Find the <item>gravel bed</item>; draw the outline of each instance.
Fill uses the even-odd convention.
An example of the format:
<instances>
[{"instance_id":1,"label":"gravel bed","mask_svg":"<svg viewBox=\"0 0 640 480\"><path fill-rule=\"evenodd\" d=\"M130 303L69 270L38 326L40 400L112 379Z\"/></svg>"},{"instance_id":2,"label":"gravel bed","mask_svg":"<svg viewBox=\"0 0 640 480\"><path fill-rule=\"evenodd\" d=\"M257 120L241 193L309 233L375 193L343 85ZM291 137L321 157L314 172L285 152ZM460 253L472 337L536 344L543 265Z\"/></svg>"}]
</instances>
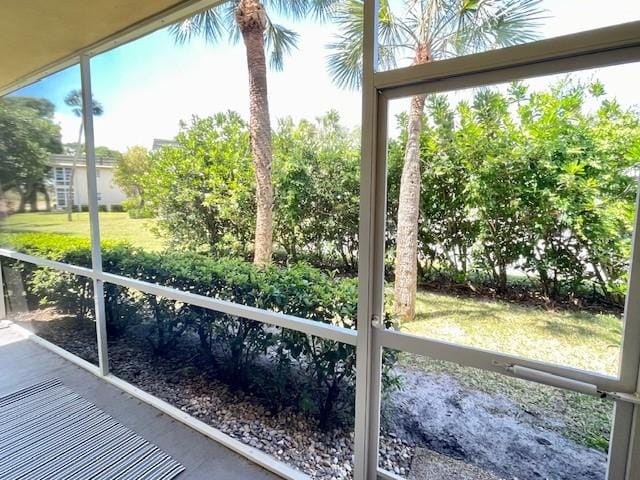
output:
<instances>
[{"instance_id":1,"label":"gravel bed","mask_svg":"<svg viewBox=\"0 0 640 480\"><path fill-rule=\"evenodd\" d=\"M597 480L603 478L607 460L605 453L578 444L565 436L551 409L543 415L533 415L502 395L488 394L465 387L451 374L435 374L398 365L395 370L403 379L403 388L384 397L382 413L384 432L380 440L380 466L403 477L409 477L416 450L428 454L429 468L439 471L453 465L451 459L472 465L500 478L525 480L547 478L558 480ZM346 428L321 429L316 421L291 407L272 412L261 403L259 397L231 388L220 379L211 362L200 355L197 343L183 342L170 359L153 356L147 342L141 337L131 335L109 343L110 366L114 374L233 437L303 471L315 479L352 479L353 457L353 432ZM92 322L62 318L48 309L14 318L27 323L38 335L87 360L97 364L95 328Z\"/></svg>"},{"instance_id":2,"label":"gravel bed","mask_svg":"<svg viewBox=\"0 0 640 480\"><path fill-rule=\"evenodd\" d=\"M142 339L129 337L109 342L110 371L119 377L250 446L257 448L281 461L302 471L315 479L338 480L352 478L353 460L353 429L338 428L322 430L316 421L290 408L274 413L263 407L258 399L241 391L235 390L213 377L213 371L189 365L189 356L197 357L197 348L190 352L186 350L179 356L171 358L154 357ZM48 309L21 315L14 319L44 338L90 362L97 363L97 351L94 324L60 317ZM403 476L408 475L415 447L392 435L380 437L380 466Z\"/></svg>"}]
</instances>

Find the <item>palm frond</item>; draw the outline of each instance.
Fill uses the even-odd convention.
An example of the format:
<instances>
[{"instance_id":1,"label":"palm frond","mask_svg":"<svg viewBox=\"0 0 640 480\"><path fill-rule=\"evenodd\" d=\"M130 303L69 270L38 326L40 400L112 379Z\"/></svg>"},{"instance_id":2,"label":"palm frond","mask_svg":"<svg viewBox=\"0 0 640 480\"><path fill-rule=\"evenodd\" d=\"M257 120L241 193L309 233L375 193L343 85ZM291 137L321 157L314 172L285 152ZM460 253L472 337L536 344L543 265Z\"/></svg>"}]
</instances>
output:
<instances>
[{"instance_id":1,"label":"palm frond","mask_svg":"<svg viewBox=\"0 0 640 480\"><path fill-rule=\"evenodd\" d=\"M541 8L541 0L506 0L501 6L494 18L488 22L490 27L494 33L495 37L494 41L497 46L504 47L533 41L539 38L539 29L542 25L542 21L547 17L545 10Z\"/></svg>"},{"instance_id":2,"label":"palm frond","mask_svg":"<svg viewBox=\"0 0 640 480\"><path fill-rule=\"evenodd\" d=\"M269 18L265 32L265 46L270 55L269 61L271 68L278 70L282 70L284 65L284 59L285 55L290 54L293 50L297 48L297 43L299 34L281 25L273 23Z\"/></svg>"},{"instance_id":3,"label":"palm frond","mask_svg":"<svg viewBox=\"0 0 640 480\"><path fill-rule=\"evenodd\" d=\"M322 22L325 22L332 18L336 13L339 6L341 2L338 0L309 0L309 12L312 17Z\"/></svg>"},{"instance_id":4,"label":"palm frond","mask_svg":"<svg viewBox=\"0 0 640 480\"><path fill-rule=\"evenodd\" d=\"M455 34L451 36L450 42L452 49L457 55L466 54L489 49L505 47L533 41L539 38L539 31L542 21L546 17L545 10L541 8L541 0L475 0L473 8L465 8L469 0L465 0L459 12Z\"/></svg>"},{"instance_id":5,"label":"palm frond","mask_svg":"<svg viewBox=\"0 0 640 480\"><path fill-rule=\"evenodd\" d=\"M104 108L101 103L94 98L92 100L92 112L94 116L101 116L104 112Z\"/></svg>"},{"instance_id":6,"label":"palm frond","mask_svg":"<svg viewBox=\"0 0 640 480\"><path fill-rule=\"evenodd\" d=\"M65 96L64 101L65 104L70 107L73 112L77 117L81 117L83 113L82 112L83 101L82 96L82 91L79 89L73 89ZM94 116L101 116L104 112L104 108L101 103L94 98L92 98L92 112Z\"/></svg>"},{"instance_id":7,"label":"palm frond","mask_svg":"<svg viewBox=\"0 0 640 480\"><path fill-rule=\"evenodd\" d=\"M363 65L362 61L363 51L364 14L362 0L347 0L336 13L334 20L340 29L341 33L335 36L335 40L327 45L331 52L327 58L327 68L336 85L342 88L358 88L361 83Z\"/></svg>"},{"instance_id":8,"label":"palm frond","mask_svg":"<svg viewBox=\"0 0 640 480\"><path fill-rule=\"evenodd\" d=\"M339 26L341 32L327 47L331 52L327 58L327 67L335 83L341 88L357 88L361 85L363 62L363 35L364 29L363 0L347 0L336 11L333 18L335 23ZM393 68L396 64L396 51L406 47L407 33L402 23L398 22L390 7L388 0L379 0L379 18L378 35L379 39L378 56L378 67L384 69Z\"/></svg>"},{"instance_id":9,"label":"palm frond","mask_svg":"<svg viewBox=\"0 0 640 480\"><path fill-rule=\"evenodd\" d=\"M230 1L196 14L170 26L169 29L177 44L181 45L186 43L197 37L202 37L207 43L215 43L226 37L233 41L235 26L234 10L236 2Z\"/></svg>"}]
</instances>

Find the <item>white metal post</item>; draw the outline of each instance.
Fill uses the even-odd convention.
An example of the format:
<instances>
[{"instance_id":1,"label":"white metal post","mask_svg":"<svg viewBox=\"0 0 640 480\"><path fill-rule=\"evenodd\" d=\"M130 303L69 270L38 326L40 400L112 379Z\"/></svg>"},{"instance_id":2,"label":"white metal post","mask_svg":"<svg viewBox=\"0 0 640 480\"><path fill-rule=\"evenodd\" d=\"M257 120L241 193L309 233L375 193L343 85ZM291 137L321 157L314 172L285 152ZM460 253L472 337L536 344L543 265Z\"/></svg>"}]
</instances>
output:
<instances>
[{"instance_id":1,"label":"white metal post","mask_svg":"<svg viewBox=\"0 0 640 480\"><path fill-rule=\"evenodd\" d=\"M634 408L633 404L621 401L616 401L614 409L614 415L609 445L608 465L607 470L607 480L623 480L626 478L627 460L629 449Z\"/></svg>"},{"instance_id":2,"label":"white metal post","mask_svg":"<svg viewBox=\"0 0 640 480\"><path fill-rule=\"evenodd\" d=\"M632 391L636 393L640 390L640 348L638 340L640 334L640 180L637 185L634 233L632 239L632 249L627 294L625 304L623 338L620 371L621 383L626 387L633 385ZM631 480L640 478L640 406L617 400L614 412L614 417L609 450L608 475L608 480Z\"/></svg>"},{"instance_id":3,"label":"white metal post","mask_svg":"<svg viewBox=\"0 0 640 480\"><path fill-rule=\"evenodd\" d=\"M100 242L99 216L97 196L97 189L93 113L93 106L90 70L90 56L81 54L80 61L81 73L82 95L83 118L85 134L85 144L87 171L87 177L89 212L91 236L92 267L95 272L102 273L102 262ZM102 280L94 278L93 283L97 341L100 373L105 376L109 374L107 339L106 326L104 289Z\"/></svg>"},{"instance_id":4,"label":"white metal post","mask_svg":"<svg viewBox=\"0 0 640 480\"><path fill-rule=\"evenodd\" d=\"M625 480L637 480L640 476L640 407L636 404L633 409L631 432L628 451L626 474Z\"/></svg>"},{"instance_id":5,"label":"white metal post","mask_svg":"<svg viewBox=\"0 0 640 480\"><path fill-rule=\"evenodd\" d=\"M371 396L372 383L379 385L379 374L373 367L373 298L376 283L373 278L375 259L374 237L375 201L375 155L377 143L376 138L377 94L373 84L373 78L377 62L377 22L378 0L364 0L364 18L362 98L362 126L360 200L358 279L358 311L356 357L356 378L354 452L354 480L363 480L375 478L377 469L378 445L376 432L370 421L373 408Z\"/></svg>"},{"instance_id":6,"label":"white metal post","mask_svg":"<svg viewBox=\"0 0 640 480\"><path fill-rule=\"evenodd\" d=\"M2 319L6 318L6 313L7 315L6 309L4 289L4 283L2 267L2 263L0 261L0 319Z\"/></svg>"}]
</instances>

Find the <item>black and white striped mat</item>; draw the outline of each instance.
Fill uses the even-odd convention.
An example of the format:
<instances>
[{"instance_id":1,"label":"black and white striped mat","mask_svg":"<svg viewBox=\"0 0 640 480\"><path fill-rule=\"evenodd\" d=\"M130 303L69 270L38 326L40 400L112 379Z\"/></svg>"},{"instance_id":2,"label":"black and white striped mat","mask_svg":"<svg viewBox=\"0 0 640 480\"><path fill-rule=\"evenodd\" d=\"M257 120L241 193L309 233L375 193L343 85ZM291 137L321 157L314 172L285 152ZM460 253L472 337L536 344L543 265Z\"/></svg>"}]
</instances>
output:
<instances>
[{"instance_id":1,"label":"black and white striped mat","mask_svg":"<svg viewBox=\"0 0 640 480\"><path fill-rule=\"evenodd\" d=\"M155 446L146 441L83 398L63 385L59 380L50 380L0 398L0 480L55 480L89 479L104 480L126 479L131 480L171 480L184 470L182 466Z\"/></svg>"}]
</instances>

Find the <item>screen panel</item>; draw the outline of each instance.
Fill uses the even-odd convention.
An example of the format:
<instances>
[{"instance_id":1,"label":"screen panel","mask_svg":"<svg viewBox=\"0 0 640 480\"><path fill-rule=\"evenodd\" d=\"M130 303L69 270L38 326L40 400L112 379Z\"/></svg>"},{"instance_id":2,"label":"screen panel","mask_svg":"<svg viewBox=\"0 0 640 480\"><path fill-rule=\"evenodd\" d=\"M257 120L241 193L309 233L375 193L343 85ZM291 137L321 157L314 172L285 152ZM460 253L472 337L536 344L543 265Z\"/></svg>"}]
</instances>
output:
<instances>
[{"instance_id":1,"label":"screen panel","mask_svg":"<svg viewBox=\"0 0 640 480\"><path fill-rule=\"evenodd\" d=\"M392 386L383 397L381 411L381 443L379 467L405 478L461 478L493 480L511 478L606 479L609 440L613 413L613 402L582 394L554 388L430 358L385 349L385 356L394 355L397 360L389 374L396 386Z\"/></svg>"},{"instance_id":2,"label":"screen panel","mask_svg":"<svg viewBox=\"0 0 640 480\"><path fill-rule=\"evenodd\" d=\"M396 328L411 334L618 377L623 313L628 283L631 246L637 198L638 120L635 94L628 81L639 74L637 63L451 92L391 101L387 164L387 225L386 276L389 283L387 293L396 317Z\"/></svg>"},{"instance_id":3,"label":"screen panel","mask_svg":"<svg viewBox=\"0 0 640 480\"><path fill-rule=\"evenodd\" d=\"M640 6L633 0L616 0L605 8L600 0L501 0L489 2L467 2L463 0L431 0L409 1L400 0L381 3L378 38L379 58L378 70L383 71L499 49L640 20ZM352 8L347 10L340 16L343 27L342 42L336 42L336 53L347 49L349 34L355 16Z\"/></svg>"}]
</instances>

